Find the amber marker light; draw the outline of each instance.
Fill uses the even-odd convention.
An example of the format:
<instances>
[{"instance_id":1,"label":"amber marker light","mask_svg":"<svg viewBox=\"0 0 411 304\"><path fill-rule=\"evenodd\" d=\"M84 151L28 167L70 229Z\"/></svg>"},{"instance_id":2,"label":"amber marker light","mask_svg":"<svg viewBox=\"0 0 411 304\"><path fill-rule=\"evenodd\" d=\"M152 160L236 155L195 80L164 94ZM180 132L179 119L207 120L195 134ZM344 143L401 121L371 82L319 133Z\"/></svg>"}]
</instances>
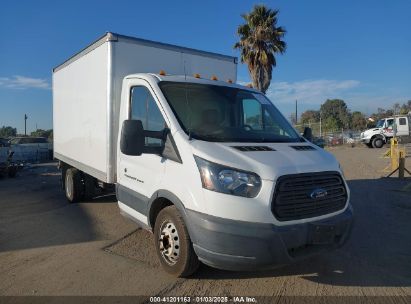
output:
<instances>
[{"instance_id":1,"label":"amber marker light","mask_svg":"<svg viewBox=\"0 0 411 304\"><path fill-rule=\"evenodd\" d=\"M211 78L211 80L215 80L214 81L218 80L218 79L214 74Z\"/></svg>"},{"instance_id":2,"label":"amber marker light","mask_svg":"<svg viewBox=\"0 0 411 304\"><path fill-rule=\"evenodd\" d=\"M164 70L160 70L159 75L164 76L166 75L166 72Z\"/></svg>"}]
</instances>

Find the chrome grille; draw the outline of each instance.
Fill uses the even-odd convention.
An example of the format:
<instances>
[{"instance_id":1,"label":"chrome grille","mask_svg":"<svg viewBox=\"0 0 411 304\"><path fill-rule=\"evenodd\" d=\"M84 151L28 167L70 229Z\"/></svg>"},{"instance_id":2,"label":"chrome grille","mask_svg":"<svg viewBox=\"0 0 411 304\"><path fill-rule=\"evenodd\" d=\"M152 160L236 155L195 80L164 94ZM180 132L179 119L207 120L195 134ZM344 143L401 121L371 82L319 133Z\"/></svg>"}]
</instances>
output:
<instances>
[{"instance_id":1,"label":"chrome grille","mask_svg":"<svg viewBox=\"0 0 411 304\"><path fill-rule=\"evenodd\" d=\"M347 200L347 192L341 175L337 172L330 172L308 173L301 174L285 175L280 177L277 182L271 207L274 215L280 221L288 221L319 216L335 212L344 208ZM312 195L318 189L325 190L327 194L323 197L313 198Z\"/></svg>"}]
</instances>

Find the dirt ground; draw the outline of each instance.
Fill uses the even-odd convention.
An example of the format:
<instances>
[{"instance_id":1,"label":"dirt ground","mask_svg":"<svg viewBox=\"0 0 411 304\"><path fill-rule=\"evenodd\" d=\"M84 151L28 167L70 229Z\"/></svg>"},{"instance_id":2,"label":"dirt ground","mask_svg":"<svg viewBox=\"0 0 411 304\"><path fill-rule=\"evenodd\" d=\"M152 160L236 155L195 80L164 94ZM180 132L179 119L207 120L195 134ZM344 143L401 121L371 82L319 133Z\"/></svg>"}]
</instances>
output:
<instances>
[{"instance_id":1,"label":"dirt ground","mask_svg":"<svg viewBox=\"0 0 411 304\"><path fill-rule=\"evenodd\" d=\"M201 266L199 272L189 279L177 279L162 272L154 252L152 236L148 233L138 229L134 223L120 215L113 196L102 197L89 202L68 205L59 184L59 176L55 164L40 164L24 170L14 179L0 178L0 295L67 295L140 295L136 302L149 302L149 296L268 296L264 299L279 299L291 296L396 296L395 303L406 302L411 299L411 180L404 180L381 178L388 160L380 158L385 150L359 147L338 147L330 150L341 163L351 190L351 201L355 211L355 223L350 241L341 249L275 270L264 272L228 272ZM3 298L0 301L13 302L15 298ZM406 164L411 170L411 157Z\"/></svg>"}]
</instances>

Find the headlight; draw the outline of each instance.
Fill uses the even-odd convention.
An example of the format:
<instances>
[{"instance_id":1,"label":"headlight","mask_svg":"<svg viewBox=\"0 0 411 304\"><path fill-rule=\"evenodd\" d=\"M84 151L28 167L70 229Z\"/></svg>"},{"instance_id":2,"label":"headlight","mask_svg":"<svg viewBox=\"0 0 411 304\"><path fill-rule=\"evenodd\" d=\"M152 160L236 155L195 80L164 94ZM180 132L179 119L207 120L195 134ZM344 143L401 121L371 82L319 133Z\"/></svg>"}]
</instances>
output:
<instances>
[{"instance_id":1,"label":"headlight","mask_svg":"<svg viewBox=\"0 0 411 304\"><path fill-rule=\"evenodd\" d=\"M196 156L194 156L196 162L199 170L202 182L203 188L214 191L238 196L249 197L249 198L257 196L261 188L261 179L257 174L228 167L213 163Z\"/></svg>"}]
</instances>

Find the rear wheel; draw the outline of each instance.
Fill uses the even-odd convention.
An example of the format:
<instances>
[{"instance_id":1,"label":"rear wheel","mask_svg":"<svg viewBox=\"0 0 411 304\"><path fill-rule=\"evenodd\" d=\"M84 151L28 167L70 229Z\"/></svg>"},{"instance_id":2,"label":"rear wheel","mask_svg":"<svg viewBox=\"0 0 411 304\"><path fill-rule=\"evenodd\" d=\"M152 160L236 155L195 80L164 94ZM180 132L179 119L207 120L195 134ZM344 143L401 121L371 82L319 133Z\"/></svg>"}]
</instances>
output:
<instances>
[{"instance_id":1,"label":"rear wheel","mask_svg":"<svg viewBox=\"0 0 411 304\"><path fill-rule=\"evenodd\" d=\"M155 221L154 236L156 252L165 271L178 277L187 277L194 273L198 268L200 263L194 251L186 226L182 217L175 206L168 206L160 211Z\"/></svg>"},{"instance_id":2,"label":"rear wheel","mask_svg":"<svg viewBox=\"0 0 411 304\"><path fill-rule=\"evenodd\" d=\"M69 168L65 170L64 183L64 188L67 200L71 203L73 203L77 202L81 200L83 195L83 185L80 172L75 168Z\"/></svg>"},{"instance_id":3,"label":"rear wheel","mask_svg":"<svg viewBox=\"0 0 411 304\"><path fill-rule=\"evenodd\" d=\"M372 146L375 148L380 148L384 145L384 141L381 139L383 138L377 137L373 139L372 142Z\"/></svg>"}]
</instances>

